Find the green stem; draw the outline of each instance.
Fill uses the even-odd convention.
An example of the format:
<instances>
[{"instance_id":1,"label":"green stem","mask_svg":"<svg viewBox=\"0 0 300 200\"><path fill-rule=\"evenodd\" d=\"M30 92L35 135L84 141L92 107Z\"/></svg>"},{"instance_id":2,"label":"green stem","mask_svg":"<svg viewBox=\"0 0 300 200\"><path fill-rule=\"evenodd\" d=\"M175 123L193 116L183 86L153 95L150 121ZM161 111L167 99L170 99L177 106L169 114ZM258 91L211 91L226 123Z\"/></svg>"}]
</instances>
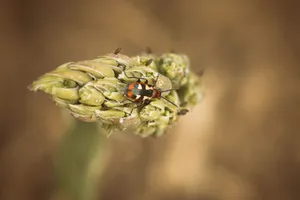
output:
<instances>
[{"instance_id":1,"label":"green stem","mask_svg":"<svg viewBox=\"0 0 300 200\"><path fill-rule=\"evenodd\" d=\"M101 166L99 161L103 161L101 154L102 154L104 134L101 134L97 123L88 123L73 119L62 141L61 147L59 150L56 162L56 170L58 181L59 199L76 200L95 200L97 197L97 184L101 171Z\"/></svg>"}]
</instances>

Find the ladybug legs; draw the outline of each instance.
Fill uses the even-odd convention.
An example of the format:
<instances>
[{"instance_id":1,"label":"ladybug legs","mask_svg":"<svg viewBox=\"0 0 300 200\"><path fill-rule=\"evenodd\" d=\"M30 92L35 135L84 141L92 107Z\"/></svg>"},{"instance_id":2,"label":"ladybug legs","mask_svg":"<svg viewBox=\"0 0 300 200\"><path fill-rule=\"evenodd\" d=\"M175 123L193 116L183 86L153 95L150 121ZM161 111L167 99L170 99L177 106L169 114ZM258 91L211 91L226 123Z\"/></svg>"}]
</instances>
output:
<instances>
[{"instance_id":1,"label":"ladybug legs","mask_svg":"<svg viewBox=\"0 0 300 200\"><path fill-rule=\"evenodd\" d=\"M130 113L128 114L131 115L134 109L137 109L144 105L148 105L150 102L150 100L149 99L145 100L145 101L140 103L140 104L135 107L132 108Z\"/></svg>"},{"instance_id":2,"label":"ladybug legs","mask_svg":"<svg viewBox=\"0 0 300 200\"><path fill-rule=\"evenodd\" d=\"M129 114L130 116L135 108L136 109L137 109L144 105L145 106L149 104L150 104L151 101L148 99L145 100L135 107L134 106Z\"/></svg>"}]
</instances>

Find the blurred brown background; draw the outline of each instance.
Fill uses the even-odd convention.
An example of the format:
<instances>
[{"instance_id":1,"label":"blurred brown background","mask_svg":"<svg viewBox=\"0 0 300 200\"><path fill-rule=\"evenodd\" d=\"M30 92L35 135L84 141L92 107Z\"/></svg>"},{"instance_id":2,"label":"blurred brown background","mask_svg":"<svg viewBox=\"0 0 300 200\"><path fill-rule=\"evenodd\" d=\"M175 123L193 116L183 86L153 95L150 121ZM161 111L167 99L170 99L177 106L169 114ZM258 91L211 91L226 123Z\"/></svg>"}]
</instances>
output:
<instances>
[{"instance_id":1,"label":"blurred brown background","mask_svg":"<svg viewBox=\"0 0 300 200\"><path fill-rule=\"evenodd\" d=\"M132 135L116 134L108 139L107 162L99 189L103 199L142 200L164 199L187 200L201 200L300 199L300 165L299 108L300 98L299 79L300 49L299 2L291 0L263 0L259 1L233 0L224 1L210 0L175 0L171 1L147 0L75 1L59 0L16 0L2 1L0 9L1 97L0 182L0 200L34 200L49 199L55 187L52 160L61 139L64 127L60 111L45 94L29 92L26 87L37 77L63 63L67 62L94 58L99 55L113 51L116 47L122 47L125 54L136 55L148 45L157 53L167 52L172 49L188 54L195 71L205 68L205 98L201 104L185 117L163 137L158 139L142 139Z\"/></svg>"}]
</instances>

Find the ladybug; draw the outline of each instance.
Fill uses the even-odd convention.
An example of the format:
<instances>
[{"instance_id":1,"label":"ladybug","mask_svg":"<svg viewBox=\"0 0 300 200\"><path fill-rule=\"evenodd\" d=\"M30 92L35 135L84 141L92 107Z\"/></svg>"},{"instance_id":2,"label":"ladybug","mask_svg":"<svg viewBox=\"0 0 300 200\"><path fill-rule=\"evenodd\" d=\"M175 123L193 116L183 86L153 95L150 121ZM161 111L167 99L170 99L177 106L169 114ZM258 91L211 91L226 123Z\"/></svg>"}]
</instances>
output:
<instances>
[{"instance_id":1,"label":"ladybug","mask_svg":"<svg viewBox=\"0 0 300 200\"><path fill-rule=\"evenodd\" d=\"M164 90L164 91L156 87L156 85L159 75L156 78L153 85L148 84L148 80L145 78L138 78L134 76L130 77L124 72L125 76L128 78L133 78L137 79L137 80L131 83L127 84L124 91L124 95L131 101L135 103L139 103L141 104L134 108L137 108L142 105L148 105L151 101L153 99L159 99L163 98L164 99L176 107L178 107L177 105L169 100L162 96L162 93L170 91L175 89ZM154 60L150 59L145 64L146 66L150 64ZM142 80L146 80L143 83ZM132 113L133 109L131 112Z\"/></svg>"},{"instance_id":2,"label":"ladybug","mask_svg":"<svg viewBox=\"0 0 300 200\"><path fill-rule=\"evenodd\" d=\"M134 76L130 77L124 72L125 76L128 78L135 78L138 80L127 85L124 91L124 94L127 98L128 99L134 103L142 103L136 107L133 108L130 113L131 114L134 109L144 104L144 105L148 105L151 101L151 99L159 99L163 98L164 99L173 105L178 108L178 106L174 103L162 96L162 93L170 91L175 89L171 89L163 91L155 87L159 76L159 73L155 80L154 85L152 85L148 84L148 80L144 78L138 78ZM178 114L176 115L185 115L190 111L187 109L182 109L176 113ZM121 52L121 48L117 48L114 52L115 55L117 55ZM150 65L153 61L153 59L149 59L145 64L145 66L146 66ZM146 53L151 54L152 50L150 48L146 48ZM126 67L119 63L118 64L119 67L125 68ZM140 81L143 79L146 81L144 82ZM183 106L185 105L181 105L179 106Z\"/></svg>"}]
</instances>

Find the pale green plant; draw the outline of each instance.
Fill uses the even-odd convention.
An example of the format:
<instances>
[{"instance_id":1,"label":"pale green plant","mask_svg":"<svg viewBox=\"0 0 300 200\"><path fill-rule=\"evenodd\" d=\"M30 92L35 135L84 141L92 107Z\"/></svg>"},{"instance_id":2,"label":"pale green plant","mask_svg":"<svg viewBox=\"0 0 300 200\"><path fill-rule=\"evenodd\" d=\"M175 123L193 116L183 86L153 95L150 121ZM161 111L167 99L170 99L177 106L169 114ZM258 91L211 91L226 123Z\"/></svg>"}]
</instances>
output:
<instances>
[{"instance_id":1,"label":"pale green plant","mask_svg":"<svg viewBox=\"0 0 300 200\"><path fill-rule=\"evenodd\" d=\"M76 200L93 200L98 198L97 181L105 164L103 164L104 148L105 144L102 136L99 132L109 134L115 131L121 131L128 130L142 137L163 135L169 127L176 123L180 116L185 114L202 99L202 87L200 77L190 71L189 59L186 55L170 53L161 55L145 54L131 57L121 54L117 49L116 52L107 54L94 59L67 63L61 65L52 71L44 74L32 83L29 88L33 91L41 91L49 95L58 106L68 110L73 117L68 130L64 135L61 146L55 161L57 177L57 194L53 199ZM161 93L163 98L151 100L149 104L138 105L127 98L125 90L128 84L135 82L139 78L146 80L162 91L169 91ZM100 159L102 164L100 168Z\"/></svg>"},{"instance_id":2,"label":"pale green plant","mask_svg":"<svg viewBox=\"0 0 300 200\"><path fill-rule=\"evenodd\" d=\"M134 131L137 135L144 137L161 135L184 114L199 102L202 97L200 79L190 71L190 62L186 55L170 53L161 55L147 54L130 57L117 52L107 54L94 59L75 62L69 62L61 65L54 70L43 75L33 82L29 89L36 91L42 91L50 95L56 104L61 107L69 109L71 114L79 120L87 122L98 122L107 133L129 129ZM137 106L137 104L129 100L124 92L127 85L137 80L137 78L147 79L149 84L153 84L157 77L156 87L163 91L168 90L172 91L162 93L163 98L157 99L152 99L148 105ZM149 62L150 58L154 62Z\"/></svg>"}]
</instances>

